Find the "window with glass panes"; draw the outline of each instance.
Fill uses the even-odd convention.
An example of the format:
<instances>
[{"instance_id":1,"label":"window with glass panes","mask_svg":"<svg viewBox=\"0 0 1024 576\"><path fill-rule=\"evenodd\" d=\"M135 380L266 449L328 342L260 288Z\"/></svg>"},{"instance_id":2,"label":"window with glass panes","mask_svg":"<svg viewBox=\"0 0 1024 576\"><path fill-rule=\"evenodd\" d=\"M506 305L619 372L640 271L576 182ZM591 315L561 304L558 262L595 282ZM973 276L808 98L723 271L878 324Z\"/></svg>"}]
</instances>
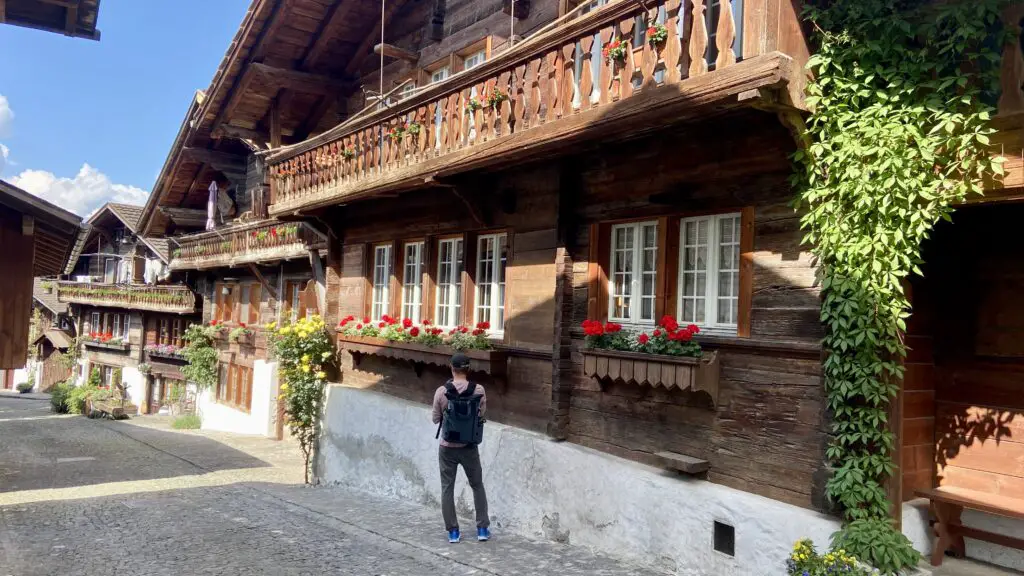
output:
<instances>
[{"instance_id":1,"label":"window with glass panes","mask_svg":"<svg viewBox=\"0 0 1024 576\"><path fill-rule=\"evenodd\" d=\"M680 253L678 295L678 317L681 322L688 322L707 327L736 328L738 319L738 307L740 288L740 263L741 217L739 213L727 214L682 219L680 223Z\"/></svg>"},{"instance_id":2,"label":"window with glass panes","mask_svg":"<svg viewBox=\"0 0 1024 576\"><path fill-rule=\"evenodd\" d=\"M504 330L505 311L505 278L508 254L507 234L491 234L478 237L477 255L475 310L474 322L489 322L491 331L500 332Z\"/></svg>"},{"instance_id":3,"label":"window with glass panes","mask_svg":"<svg viewBox=\"0 0 1024 576\"><path fill-rule=\"evenodd\" d=\"M404 244L403 253L402 298L402 304L401 317L410 319L418 324L422 318L421 310L422 306L424 257L424 242L412 242Z\"/></svg>"},{"instance_id":4,"label":"window with glass panes","mask_svg":"<svg viewBox=\"0 0 1024 576\"><path fill-rule=\"evenodd\" d=\"M373 321L379 321L384 315L388 314L388 306L390 294L389 286L391 274L391 244L374 246L374 251L372 299L371 306L371 317Z\"/></svg>"},{"instance_id":5,"label":"window with glass panes","mask_svg":"<svg viewBox=\"0 0 1024 576\"><path fill-rule=\"evenodd\" d=\"M463 260L463 240L459 238L438 240L438 266L436 282L435 324L442 327L454 327L460 325Z\"/></svg>"},{"instance_id":6,"label":"window with glass panes","mask_svg":"<svg viewBox=\"0 0 1024 576\"><path fill-rule=\"evenodd\" d=\"M609 319L616 322L632 324L653 324L655 320L655 309L657 274L657 243L658 231L656 222L643 222L616 225L611 228L610 265L608 273L609 279Z\"/></svg>"}]
</instances>

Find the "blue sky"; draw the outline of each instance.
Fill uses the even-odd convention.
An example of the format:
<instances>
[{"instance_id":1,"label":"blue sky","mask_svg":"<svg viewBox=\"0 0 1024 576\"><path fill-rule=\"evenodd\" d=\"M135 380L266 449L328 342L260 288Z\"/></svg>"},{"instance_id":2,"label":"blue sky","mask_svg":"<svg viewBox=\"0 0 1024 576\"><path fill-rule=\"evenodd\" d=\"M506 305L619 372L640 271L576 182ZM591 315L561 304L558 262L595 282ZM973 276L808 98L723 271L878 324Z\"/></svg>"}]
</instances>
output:
<instances>
[{"instance_id":1,"label":"blue sky","mask_svg":"<svg viewBox=\"0 0 1024 576\"><path fill-rule=\"evenodd\" d=\"M142 203L153 185L196 89L206 89L245 13L250 0L102 0L99 21L102 39L97 42L0 24L0 178L85 216L108 200Z\"/></svg>"}]
</instances>

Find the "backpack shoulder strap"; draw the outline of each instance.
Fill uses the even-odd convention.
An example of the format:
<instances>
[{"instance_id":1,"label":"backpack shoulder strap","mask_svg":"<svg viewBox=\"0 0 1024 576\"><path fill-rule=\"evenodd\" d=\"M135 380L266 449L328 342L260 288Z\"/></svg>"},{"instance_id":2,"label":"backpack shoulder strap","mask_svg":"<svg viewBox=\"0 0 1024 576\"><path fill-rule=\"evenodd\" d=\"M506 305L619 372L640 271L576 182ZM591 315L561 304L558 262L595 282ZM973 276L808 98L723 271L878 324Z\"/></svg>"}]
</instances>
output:
<instances>
[{"instance_id":1,"label":"backpack shoulder strap","mask_svg":"<svg viewBox=\"0 0 1024 576\"><path fill-rule=\"evenodd\" d=\"M461 392L460 396L467 397L472 397L475 393L476 384L470 382L465 391Z\"/></svg>"},{"instance_id":2,"label":"backpack shoulder strap","mask_svg":"<svg viewBox=\"0 0 1024 576\"><path fill-rule=\"evenodd\" d=\"M457 397L459 394L457 389L454 385L453 381L449 379L444 383L445 391L445 395L450 398Z\"/></svg>"}]
</instances>

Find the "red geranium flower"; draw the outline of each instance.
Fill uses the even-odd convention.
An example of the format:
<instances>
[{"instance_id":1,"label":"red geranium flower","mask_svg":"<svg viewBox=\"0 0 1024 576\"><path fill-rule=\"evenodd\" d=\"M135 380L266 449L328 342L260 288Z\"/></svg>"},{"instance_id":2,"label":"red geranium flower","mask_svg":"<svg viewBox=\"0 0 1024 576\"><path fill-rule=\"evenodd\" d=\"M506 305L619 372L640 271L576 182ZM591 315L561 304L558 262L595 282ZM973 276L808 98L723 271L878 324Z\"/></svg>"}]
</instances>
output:
<instances>
[{"instance_id":1,"label":"red geranium flower","mask_svg":"<svg viewBox=\"0 0 1024 576\"><path fill-rule=\"evenodd\" d=\"M358 330L362 330L363 328L363 324L361 323L359 324L357 324L356 329Z\"/></svg>"},{"instance_id":2,"label":"red geranium flower","mask_svg":"<svg viewBox=\"0 0 1024 576\"><path fill-rule=\"evenodd\" d=\"M657 33L657 28L652 26L647 29L647 34L649 35L653 35Z\"/></svg>"},{"instance_id":3,"label":"red geranium flower","mask_svg":"<svg viewBox=\"0 0 1024 576\"><path fill-rule=\"evenodd\" d=\"M371 321L370 317L369 316L365 316L363 319L363 323L365 324L369 324Z\"/></svg>"},{"instance_id":4,"label":"red geranium flower","mask_svg":"<svg viewBox=\"0 0 1024 576\"><path fill-rule=\"evenodd\" d=\"M419 336L421 330L417 327L412 327L409 332L410 336L415 337Z\"/></svg>"},{"instance_id":5,"label":"red geranium flower","mask_svg":"<svg viewBox=\"0 0 1024 576\"><path fill-rule=\"evenodd\" d=\"M650 339L648 335L646 334L640 334L638 337L638 343L642 345L646 345L649 341Z\"/></svg>"},{"instance_id":6,"label":"red geranium flower","mask_svg":"<svg viewBox=\"0 0 1024 576\"><path fill-rule=\"evenodd\" d=\"M476 326L477 329L482 330L486 330L490 329L490 325L489 322L479 322Z\"/></svg>"},{"instance_id":7,"label":"red geranium flower","mask_svg":"<svg viewBox=\"0 0 1024 576\"><path fill-rule=\"evenodd\" d=\"M663 328L670 332L675 332L679 327L678 323L672 316L664 315L659 324Z\"/></svg>"},{"instance_id":8,"label":"red geranium flower","mask_svg":"<svg viewBox=\"0 0 1024 576\"><path fill-rule=\"evenodd\" d=\"M272 228L270 231L270 234L274 237L276 238L278 235L277 229L276 228Z\"/></svg>"},{"instance_id":9,"label":"red geranium flower","mask_svg":"<svg viewBox=\"0 0 1024 576\"><path fill-rule=\"evenodd\" d=\"M616 323L608 322L605 326L605 331L609 333L615 333L621 331L622 327L621 325Z\"/></svg>"},{"instance_id":10,"label":"red geranium flower","mask_svg":"<svg viewBox=\"0 0 1024 576\"><path fill-rule=\"evenodd\" d=\"M428 320L424 320L420 323L424 326L431 326L431 321L427 319Z\"/></svg>"},{"instance_id":11,"label":"red geranium flower","mask_svg":"<svg viewBox=\"0 0 1024 576\"><path fill-rule=\"evenodd\" d=\"M700 328L696 325L694 324L690 324L687 326L687 330L693 334L696 334L700 332Z\"/></svg>"},{"instance_id":12,"label":"red geranium flower","mask_svg":"<svg viewBox=\"0 0 1024 576\"><path fill-rule=\"evenodd\" d=\"M242 328L246 328L246 324L241 322L240 321L239 326Z\"/></svg>"},{"instance_id":13,"label":"red geranium flower","mask_svg":"<svg viewBox=\"0 0 1024 576\"><path fill-rule=\"evenodd\" d=\"M653 336L656 337L660 337L662 334L660 330L656 329L655 331L654 329Z\"/></svg>"},{"instance_id":14,"label":"red geranium flower","mask_svg":"<svg viewBox=\"0 0 1024 576\"><path fill-rule=\"evenodd\" d=\"M413 325L413 321L409 318L405 318L402 320L402 324L404 328L411 328Z\"/></svg>"},{"instance_id":15,"label":"red geranium flower","mask_svg":"<svg viewBox=\"0 0 1024 576\"><path fill-rule=\"evenodd\" d=\"M378 325L378 327L383 329L384 328L387 326L387 323L383 321L381 321Z\"/></svg>"},{"instance_id":16,"label":"red geranium flower","mask_svg":"<svg viewBox=\"0 0 1024 576\"><path fill-rule=\"evenodd\" d=\"M485 334L485 330L483 330L478 328L472 331L472 336L480 336L484 334Z\"/></svg>"},{"instance_id":17,"label":"red geranium flower","mask_svg":"<svg viewBox=\"0 0 1024 576\"><path fill-rule=\"evenodd\" d=\"M600 336L604 334L604 326L600 322L592 320L585 320L582 325L584 332L587 336Z\"/></svg>"}]
</instances>

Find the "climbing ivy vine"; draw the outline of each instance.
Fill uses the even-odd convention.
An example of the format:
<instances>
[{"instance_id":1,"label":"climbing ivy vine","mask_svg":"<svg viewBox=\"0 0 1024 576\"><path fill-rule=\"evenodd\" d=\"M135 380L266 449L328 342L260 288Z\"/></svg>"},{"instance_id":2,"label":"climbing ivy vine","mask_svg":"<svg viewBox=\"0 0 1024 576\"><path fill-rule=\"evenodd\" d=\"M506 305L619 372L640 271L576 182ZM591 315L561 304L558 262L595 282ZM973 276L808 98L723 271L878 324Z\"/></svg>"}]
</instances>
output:
<instances>
[{"instance_id":1,"label":"climbing ivy vine","mask_svg":"<svg viewBox=\"0 0 1024 576\"><path fill-rule=\"evenodd\" d=\"M1004 0L979 0L925 4L908 0L834 0L809 6L805 15L813 27L816 45L809 66L814 76L807 89L807 103L812 110L804 135L806 146L795 154L797 206L806 210L802 223L820 265L825 356L824 367L828 406L833 415L833 440L826 453L835 471L827 485L827 496L842 509L847 524L835 539L885 572L893 572L916 561L917 554L888 521L891 503L887 499L884 482L893 472L894 434L889 430L888 411L903 376L902 360L908 351L902 337L911 310L903 285L911 274L920 274L921 245L941 219L950 220L954 205L982 191L984 180L1002 175L1001 159L990 154L991 118L998 93L1000 53L1005 40L999 18Z\"/></svg>"}]
</instances>

